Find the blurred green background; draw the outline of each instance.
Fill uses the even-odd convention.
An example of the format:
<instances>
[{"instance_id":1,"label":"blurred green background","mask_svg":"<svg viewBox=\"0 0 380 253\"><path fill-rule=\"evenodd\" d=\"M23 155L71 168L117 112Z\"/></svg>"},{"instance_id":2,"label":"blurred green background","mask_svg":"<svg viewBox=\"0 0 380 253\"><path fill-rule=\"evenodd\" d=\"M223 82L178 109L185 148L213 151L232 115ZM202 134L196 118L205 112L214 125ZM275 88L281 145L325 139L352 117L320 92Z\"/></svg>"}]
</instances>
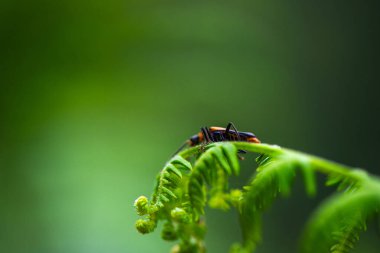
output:
<instances>
[{"instance_id":1,"label":"blurred green background","mask_svg":"<svg viewBox=\"0 0 380 253\"><path fill-rule=\"evenodd\" d=\"M322 156L347 164L366 168L375 174L379 174L380 162L378 158L380 136L379 103L379 1L121 1L37 0L32 1L0 0L0 252L41 253L168 252L172 244L161 240L158 232L143 237L133 228L137 216L133 209L133 201L139 195L151 193L155 176L168 158L184 140L206 125L224 126L231 120L241 131L253 131L263 142L277 144ZM258 253L295 252L299 235L307 218L318 204L332 190L322 189L316 199L307 199L299 182L290 199L278 201L265 217L264 244L258 248ZM207 243L210 252L226 252L229 244L241 237L235 212L227 213L211 210L207 217L209 228ZM379 234L374 226L370 226L355 252L376 253L380 247ZM251 156L243 162L244 172L238 183L246 183L254 168Z\"/></svg>"}]
</instances>

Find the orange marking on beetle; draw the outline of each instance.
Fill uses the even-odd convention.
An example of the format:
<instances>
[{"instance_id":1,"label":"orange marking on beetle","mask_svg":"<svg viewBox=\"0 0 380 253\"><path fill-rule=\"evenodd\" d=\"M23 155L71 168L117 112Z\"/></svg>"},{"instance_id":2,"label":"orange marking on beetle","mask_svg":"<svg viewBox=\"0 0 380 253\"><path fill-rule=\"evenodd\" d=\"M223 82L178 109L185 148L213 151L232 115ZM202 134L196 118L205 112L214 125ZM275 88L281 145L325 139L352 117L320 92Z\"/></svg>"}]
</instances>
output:
<instances>
[{"instance_id":1,"label":"orange marking on beetle","mask_svg":"<svg viewBox=\"0 0 380 253\"><path fill-rule=\"evenodd\" d=\"M256 143L261 143L261 142L258 138L254 137L249 137L251 138L247 138L247 142Z\"/></svg>"},{"instance_id":2,"label":"orange marking on beetle","mask_svg":"<svg viewBox=\"0 0 380 253\"><path fill-rule=\"evenodd\" d=\"M222 127L218 127L212 126L214 127L209 127L210 131L223 131L227 129Z\"/></svg>"},{"instance_id":3,"label":"orange marking on beetle","mask_svg":"<svg viewBox=\"0 0 380 253\"><path fill-rule=\"evenodd\" d=\"M204 139L203 133L201 132L198 133L199 142L202 142Z\"/></svg>"}]
</instances>

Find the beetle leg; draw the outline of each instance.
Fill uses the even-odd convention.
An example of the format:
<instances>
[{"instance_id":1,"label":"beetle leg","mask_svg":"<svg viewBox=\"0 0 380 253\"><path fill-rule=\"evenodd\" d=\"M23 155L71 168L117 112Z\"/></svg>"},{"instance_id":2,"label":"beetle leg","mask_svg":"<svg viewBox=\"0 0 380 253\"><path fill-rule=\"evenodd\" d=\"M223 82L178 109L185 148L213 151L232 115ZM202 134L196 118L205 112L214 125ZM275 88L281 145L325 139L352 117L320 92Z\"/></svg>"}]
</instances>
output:
<instances>
[{"instance_id":1,"label":"beetle leg","mask_svg":"<svg viewBox=\"0 0 380 253\"><path fill-rule=\"evenodd\" d=\"M211 141L214 142L216 142L217 141L213 134L212 133L209 128L206 128L206 130L209 136Z\"/></svg>"},{"instance_id":2,"label":"beetle leg","mask_svg":"<svg viewBox=\"0 0 380 253\"><path fill-rule=\"evenodd\" d=\"M226 134L230 135L229 131L230 131L231 128L235 131L237 139L237 141L241 141L241 138L237 129L232 122L229 122L226 128ZM239 148L238 153L246 154L247 152L244 150L240 150ZM244 157L238 154L238 158L241 160L244 160Z\"/></svg>"},{"instance_id":3,"label":"beetle leg","mask_svg":"<svg viewBox=\"0 0 380 253\"><path fill-rule=\"evenodd\" d=\"M235 133L236 134L236 138L238 141L242 141L241 140L239 133L237 129L232 122L229 122L226 128L226 135L230 135L230 131L231 127L232 129ZM235 137L234 135L233 137Z\"/></svg>"},{"instance_id":4,"label":"beetle leg","mask_svg":"<svg viewBox=\"0 0 380 253\"><path fill-rule=\"evenodd\" d=\"M202 126L201 131L204 137L205 142L202 144L201 145L200 150L203 152L205 149L205 147L208 143L213 142L215 141L212 135L207 127L203 127Z\"/></svg>"},{"instance_id":5,"label":"beetle leg","mask_svg":"<svg viewBox=\"0 0 380 253\"><path fill-rule=\"evenodd\" d=\"M208 127L202 127L201 130L204 137L204 139L206 142L207 143L212 141L210 134L210 133L207 128Z\"/></svg>"}]
</instances>

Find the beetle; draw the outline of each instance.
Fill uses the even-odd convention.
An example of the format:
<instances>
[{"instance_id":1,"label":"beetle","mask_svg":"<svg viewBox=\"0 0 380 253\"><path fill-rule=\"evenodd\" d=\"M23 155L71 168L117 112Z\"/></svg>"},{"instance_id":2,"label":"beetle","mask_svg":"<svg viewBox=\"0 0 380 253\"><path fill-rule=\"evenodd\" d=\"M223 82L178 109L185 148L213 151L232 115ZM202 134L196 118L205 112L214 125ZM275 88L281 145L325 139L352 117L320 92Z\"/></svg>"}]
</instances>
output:
<instances>
[{"instance_id":1,"label":"beetle","mask_svg":"<svg viewBox=\"0 0 380 253\"><path fill-rule=\"evenodd\" d=\"M179 152L186 146L191 146L189 147L195 146L202 143L219 142L226 141L242 141L254 143L260 143L260 140L256 136L256 135L250 132L239 132L236 128L232 122L229 122L226 128L213 126L211 127L202 127L200 132L188 139L178 150L175 154ZM241 150L240 152L246 153Z\"/></svg>"}]
</instances>

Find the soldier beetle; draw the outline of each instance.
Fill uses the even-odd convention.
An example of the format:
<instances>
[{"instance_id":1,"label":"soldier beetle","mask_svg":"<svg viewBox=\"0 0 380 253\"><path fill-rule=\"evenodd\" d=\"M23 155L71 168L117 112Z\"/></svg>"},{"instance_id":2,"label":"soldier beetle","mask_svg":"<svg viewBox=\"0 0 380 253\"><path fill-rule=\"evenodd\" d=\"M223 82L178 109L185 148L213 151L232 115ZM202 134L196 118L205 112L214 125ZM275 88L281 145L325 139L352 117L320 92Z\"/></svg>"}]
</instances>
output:
<instances>
[{"instance_id":1,"label":"soldier beetle","mask_svg":"<svg viewBox=\"0 0 380 253\"><path fill-rule=\"evenodd\" d=\"M249 132L239 132L236 128L233 123L229 122L226 128L220 127L202 127L200 132L190 138L179 148L175 154L181 151L184 147L188 146L192 147L203 143L217 142L228 141L242 141L256 143L260 143L260 140L253 133ZM245 152L241 150L238 151L245 153Z\"/></svg>"}]
</instances>

